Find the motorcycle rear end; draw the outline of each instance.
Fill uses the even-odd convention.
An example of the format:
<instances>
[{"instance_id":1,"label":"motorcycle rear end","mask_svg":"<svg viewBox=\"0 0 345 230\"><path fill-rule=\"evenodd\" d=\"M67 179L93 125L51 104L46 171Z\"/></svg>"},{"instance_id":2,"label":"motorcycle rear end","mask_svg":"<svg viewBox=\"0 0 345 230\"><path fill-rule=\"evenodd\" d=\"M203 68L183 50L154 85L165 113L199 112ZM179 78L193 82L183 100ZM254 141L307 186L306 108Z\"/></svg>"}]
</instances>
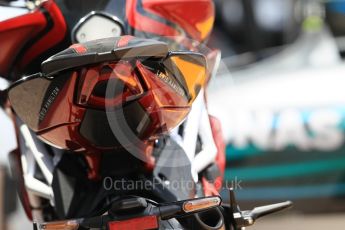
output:
<instances>
[{"instance_id":1,"label":"motorcycle rear end","mask_svg":"<svg viewBox=\"0 0 345 230\"><path fill-rule=\"evenodd\" d=\"M30 162L28 153L31 153L39 169L32 174L26 173L25 184L34 192L47 200L46 206L50 207L50 211L42 209L43 220L78 218L67 221L40 223L34 223L34 229L119 229L131 226L140 229L178 228L215 229L230 228L241 229L254 223L257 218L291 206L290 202L273 205L242 212L238 207L231 189L231 206L223 205L220 198L216 196L194 199L200 194L204 196L203 190L193 181L190 164L180 164L188 161L182 148L164 133L182 121L194 99L192 95L198 95L197 87L184 84L184 65L179 65L178 59L188 61L200 67L199 71L205 73L206 60L201 54L189 52L170 52L164 43L145 39L122 37L100 40L84 44L75 45L45 61L42 66L42 72L22 79L12 84L7 93L13 110L20 119L20 131L24 140L22 147L28 147L30 151L25 151L26 163ZM125 121L130 123L139 120L134 126L136 131L127 124L113 123L124 130L129 127L129 133L113 132L110 141L114 146L102 146L96 137L88 136L79 129L74 129L75 123L80 122L77 127L82 127L86 116L74 107L83 103L84 113L97 108L108 116L119 116L126 112L126 106L130 106L134 103L140 103L142 109L146 99L162 99L154 96L163 94L170 95L175 92L177 104L168 110L152 100L150 105L156 110L145 110L145 116L149 117L154 127L146 125L144 130L137 131L143 115L136 113L140 118ZM121 91L102 97L94 93L97 85L104 81L113 88L118 88L117 84L110 83L111 78L122 80ZM38 141L37 137L52 145L68 148L71 153L60 154L56 151L51 157L47 154L42 155L44 144ZM165 80L180 81L176 85L160 86L148 83L152 77L163 76ZM90 71L97 79L93 90L85 90L84 85ZM101 126L105 134L110 135L95 116L86 125L92 127ZM56 116L57 108L64 108L66 101L70 103L65 112L68 116ZM170 187L169 184L176 181L188 183L193 186ZM148 147L152 141L154 152L150 156L143 154ZM119 44L123 39L130 40L125 49L123 46L114 48L114 44ZM69 50L83 46L88 52L76 53ZM101 76L106 65L107 71L112 67L112 75ZM48 166L53 165L54 157L60 157L56 166L52 166L51 175ZM68 135L57 135L60 129L66 127ZM170 115L172 108L179 111L180 116ZM91 168L87 161L89 156L93 161L95 168ZM135 131L138 138L133 142L132 135ZM130 72L126 72L128 66L134 66ZM156 160L152 163L149 159L154 156ZM130 182L136 185L128 189ZM71 83L72 78L80 83ZM130 82L129 78L134 79L137 83ZM127 78L120 78L125 72ZM77 110L76 117L71 116ZM86 138L90 143L84 144ZM43 177L40 181L38 173ZM96 52L101 47L102 52ZM108 117L107 124L112 119Z\"/></svg>"},{"instance_id":2,"label":"motorcycle rear end","mask_svg":"<svg viewBox=\"0 0 345 230\"><path fill-rule=\"evenodd\" d=\"M93 42L75 44L43 62L41 72L24 77L12 84L8 90L1 91L1 105L7 110L15 125L19 148L10 154L12 173L16 178L20 199L29 218L35 221L34 229L222 229L241 229L254 223L257 218L291 206L290 202L258 208L242 212L239 208L231 190L231 205L224 205L219 196L209 196L201 181L196 181L192 174L192 166L184 150L168 133L185 119L193 103L206 81L207 58L201 53L185 51L181 52L171 51L164 42L125 36ZM16 31L8 28L17 26L12 23L1 28L12 32L8 36L21 39L6 39L11 47L30 43L30 39L35 39L34 33L41 31L52 21L62 32L66 26L60 19L61 15L52 1L47 1L36 11L17 20L19 24L26 20L31 25L19 26ZM26 66L34 66L32 60L40 56L37 52L50 49L53 54L57 44L64 44L63 34L50 29L50 33L46 34L33 45L24 47L24 54L5 53L0 70L2 75L14 78L25 69L28 74L33 72ZM34 28L38 31L22 36L27 28ZM3 65L4 60L14 64ZM185 73L194 73L192 78ZM11 55L18 58L9 59ZM173 186L176 181L179 186Z\"/></svg>"}]
</instances>

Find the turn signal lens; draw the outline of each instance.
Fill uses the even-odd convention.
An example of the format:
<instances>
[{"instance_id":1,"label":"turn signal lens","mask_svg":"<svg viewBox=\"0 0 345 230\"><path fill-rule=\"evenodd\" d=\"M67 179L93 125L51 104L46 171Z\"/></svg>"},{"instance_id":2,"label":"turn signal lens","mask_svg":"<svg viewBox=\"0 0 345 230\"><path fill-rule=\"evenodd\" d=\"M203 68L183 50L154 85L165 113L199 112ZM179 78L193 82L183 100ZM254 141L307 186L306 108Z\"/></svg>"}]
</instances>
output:
<instances>
[{"instance_id":1,"label":"turn signal lens","mask_svg":"<svg viewBox=\"0 0 345 230\"><path fill-rule=\"evenodd\" d=\"M216 196L214 197L210 197L199 199L188 201L186 201L183 205L183 211L186 213L196 212L213 208L220 206L221 202L221 198Z\"/></svg>"},{"instance_id":2,"label":"turn signal lens","mask_svg":"<svg viewBox=\"0 0 345 230\"><path fill-rule=\"evenodd\" d=\"M79 227L79 221L77 220L67 220L65 221L61 221L46 223L42 224L38 224L38 229L41 230L77 230Z\"/></svg>"},{"instance_id":3,"label":"turn signal lens","mask_svg":"<svg viewBox=\"0 0 345 230\"><path fill-rule=\"evenodd\" d=\"M183 54L176 52L175 53L171 52L167 59L164 62L165 67L174 75L176 79L186 91L190 99L189 104L190 106L199 93L200 90L205 86L207 78L207 62L205 56L195 53L189 53Z\"/></svg>"}]
</instances>

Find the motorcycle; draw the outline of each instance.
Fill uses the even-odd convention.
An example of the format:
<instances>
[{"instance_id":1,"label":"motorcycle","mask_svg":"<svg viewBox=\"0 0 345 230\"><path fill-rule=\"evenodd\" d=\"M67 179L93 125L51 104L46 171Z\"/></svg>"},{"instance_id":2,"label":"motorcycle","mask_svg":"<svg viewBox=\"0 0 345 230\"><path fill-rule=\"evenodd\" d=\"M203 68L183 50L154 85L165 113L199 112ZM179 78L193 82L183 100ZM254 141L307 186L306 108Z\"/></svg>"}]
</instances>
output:
<instances>
[{"instance_id":1,"label":"motorcycle","mask_svg":"<svg viewBox=\"0 0 345 230\"><path fill-rule=\"evenodd\" d=\"M196 148L207 148L201 142L209 137L214 138L217 133L212 131L212 124L199 128L209 134L204 137L197 131L194 142L187 142L194 148L189 155L178 136L188 138L181 134L195 129L189 129L188 121L197 120L187 116L205 113L204 90L208 75L208 57L200 52L181 49L181 44L174 43L174 48L167 42L129 36L119 36L130 30L132 35L139 36L145 24L139 25L132 22L141 18L142 10L150 6L156 10L155 0L144 6L142 1L119 1L120 9L126 9L127 23L105 11L114 1L99 5L90 1L79 11L72 11L75 1L43 1L30 13L0 23L0 40L4 53L0 67L0 74L8 79L18 79L5 91L1 91L2 107L7 110L15 125L18 144L18 149L10 153L12 173L17 180L19 196L28 217L35 221L33 229L165 229L170 228L193 229L241 229L254 223L257 218L291 206L291 201L242 212L236 202L234 191L230 190L231 205L223 205L218 193L219 187L214 181L221 180L222 162L208 163L203 166L193 164L194 153L199 152L195 159L200 155L203 163L215 158L204 158L205 154ZM192 8L199 2L202 9L207 2L212 12L212 1L191 1L187 5ZM192 26L187 24L192 37L202 40L205 36L192 30ZM195 13L201 21L210 15ZM191 113L197 109L196 102L202 108L200 113ZM186 40L181 40L184 46L193 46ZM161 3L161 10L172 6ZM216 144L211 142L210 147L214 153ZM177 5L178 1L163 1Z\"/></svg>"}]
</instances>

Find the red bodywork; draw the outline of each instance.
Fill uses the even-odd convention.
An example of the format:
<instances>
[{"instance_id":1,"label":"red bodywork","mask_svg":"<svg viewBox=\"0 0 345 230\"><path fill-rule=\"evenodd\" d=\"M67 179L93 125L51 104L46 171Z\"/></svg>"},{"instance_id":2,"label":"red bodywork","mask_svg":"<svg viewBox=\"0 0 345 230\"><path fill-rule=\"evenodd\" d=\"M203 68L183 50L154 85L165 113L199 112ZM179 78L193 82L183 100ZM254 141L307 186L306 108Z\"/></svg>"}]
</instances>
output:
<instances>
[{"instance_id":1,"label":"red bodywork","mask_svg":"<svg viewBox=\"0 0 345 230\"><path fill-rule=\"evenodd\" d=\"M213 0L128 0L126 6L126 14L129 25L137 31L151 34L151 36L166 36L168 37L173 36L176 42L182 42L189 47L193 47L191 43L185 40L191 39L192 41L203 42L207 39L211 32L213 27L215 11Z\"/></svg>"},{"instance_id":2,"label":"red bodywork","mask_svg":"<svg viewBox=\"0 0 345 230\"><path fill-rule=\"evenodd\" d=\"M27 51L23 56L20 64L20 68L24 68L33 60L41 54L45 52L59 43L65 38L67 32L67 28L65 20L60 10L54 1L46 1L41 6L48 12L51 22L49 23L51 27L47 33L40 37L35 42Z\"/></svg>"},{"instance_id":3,"label":"red bodywork","mask_svg":"<svg viewBox=\"0 0 345 230\"><path fill-rule=\"evenodd\" d=\"M55 112L49 113L41 123L37 134L46 141L50 143L54 146L58 146L60 148L69 149L73 151L85 151L87 146L90 146L87 148L94 150L88 142L78 135L80 120L84 115L86 109L83 107L75 105L74 100L74 93L78 76L78 72L73 72L59 94L59 95L52 104L50 110Z\"/></svg>"},{"instance_id":4,"label":"red bodywork","mask_svg":"<svg viewBox=\"0 0 345 230\"><path fill-rule=\"evenodd\" d=\"M0 50L1 48L0 57L0 75L4 76L8 76L11 67L14 61L18 54L21 50L26 42L31 39L45 28L46 22L44 15L39 11L37 11L32 13L21 16L1 22L0 23Z\"/></svg>"},{"instance_id":5,"label":"red bodywork","mask_svg":"<svg viewBox=\"0 0 345 230\"><path fill-rule=\"evenodd\" d=\"M59 43L65 38L67 30L66 24L61 12L54 1L46 1L37 9L30 13L3 21L0 22L0 47L1 51L0 56L0 75L4 77L9 77L11 71L21 72L35 59Z\"/></svg>"}]
</instances>

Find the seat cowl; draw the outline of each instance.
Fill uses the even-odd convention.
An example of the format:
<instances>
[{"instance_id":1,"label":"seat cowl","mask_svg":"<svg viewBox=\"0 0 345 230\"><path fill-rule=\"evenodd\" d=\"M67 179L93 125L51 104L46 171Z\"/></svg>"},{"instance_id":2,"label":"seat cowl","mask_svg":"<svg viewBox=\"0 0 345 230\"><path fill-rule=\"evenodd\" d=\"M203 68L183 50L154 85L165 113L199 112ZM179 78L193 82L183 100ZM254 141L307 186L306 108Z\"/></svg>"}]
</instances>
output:
<instances>
[{"instance_id":1,"label":"seat cowl","mask_svg":"<svg viewBox=\"0 0 345 230\"><path fill-rule=\"evenodd\" d=\"M116 61L123 59L144 58L165 58L169 51L166 43L150 39L143 39L130 36L124 36L120 37L116 37L95 40L80 44L74 44L67 49L51 57L41 64L42 73L46 76L51 76L59 72L86 65L96 64L98 63Z\"/></svg>"}]
</instances>

